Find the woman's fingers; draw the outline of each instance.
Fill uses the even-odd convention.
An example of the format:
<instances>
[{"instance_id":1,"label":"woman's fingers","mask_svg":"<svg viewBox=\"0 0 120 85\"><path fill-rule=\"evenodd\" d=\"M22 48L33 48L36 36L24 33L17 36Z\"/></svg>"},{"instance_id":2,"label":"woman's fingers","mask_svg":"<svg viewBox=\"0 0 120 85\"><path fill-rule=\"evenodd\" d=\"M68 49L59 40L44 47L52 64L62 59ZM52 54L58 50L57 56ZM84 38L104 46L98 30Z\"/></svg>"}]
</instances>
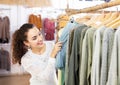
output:
<instances>
[{"instance_id":1,"label":"woman's fingers","mask_svg":"<svg viewBox=\"0 0 120 85\"><path fill-rule=\"evenodd\" d=\"M62 46L62 42L57 42L55 46L55 47L57 51L61 50Z\"/></svg>"}]
</instances>

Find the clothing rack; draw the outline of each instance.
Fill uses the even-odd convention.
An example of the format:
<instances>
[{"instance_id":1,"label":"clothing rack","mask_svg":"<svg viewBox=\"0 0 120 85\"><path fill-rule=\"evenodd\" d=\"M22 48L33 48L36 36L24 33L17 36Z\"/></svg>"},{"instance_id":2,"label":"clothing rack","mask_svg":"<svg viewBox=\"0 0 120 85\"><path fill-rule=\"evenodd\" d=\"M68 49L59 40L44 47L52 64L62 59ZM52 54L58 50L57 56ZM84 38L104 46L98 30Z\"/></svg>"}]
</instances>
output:
<instances>
[{"instance_id":1,"label":"clothing rack","mask_svg":"<svg viewBox=\"0 0 120 85\"><path fill-rule=\"evenodd\" d=\"M89 13L100 10L101 9L102 9L114 6L120 5L120 0L116 0L118 1L113 1L105 3L103 3L99 5L94 6L85 8L79 10L75 9L66 9L66 13L69 15L77 14L82 13Z\"/></svg>"}]
</instances>

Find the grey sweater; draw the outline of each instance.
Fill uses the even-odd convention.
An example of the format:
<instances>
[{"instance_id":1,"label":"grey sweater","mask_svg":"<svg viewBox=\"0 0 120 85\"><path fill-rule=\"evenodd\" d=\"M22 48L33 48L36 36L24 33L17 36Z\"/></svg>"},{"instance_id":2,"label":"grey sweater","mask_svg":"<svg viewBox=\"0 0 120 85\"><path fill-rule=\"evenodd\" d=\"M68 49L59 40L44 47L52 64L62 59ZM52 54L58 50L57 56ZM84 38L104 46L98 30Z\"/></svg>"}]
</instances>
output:
<instances>
[{"instance_id":1,"label":"grey sweater","mask_svg":"<svg viewBox=\"0 0 120 85\"><path fill-rule=\"evenodd\" d=\"M101 70L100 66L101 62L100 64L101 56L102 46L101 48L102 44L103 33L105 29L105 27L103 26L99 28L98 27L98 31L97 29L94 35L93 42L93 53L92 64L91 77L91 85L100 85L100 70Z\"/></svg>"},{"instance_id":2,"label":"grey sweater","mask_svg":"<svg viewBox=\"0 0 120 85\"><path fill-rule=\"evenodd\" d=\"M112 29L108 28L106 29L105 30L103 35L102 48L102 52L101 65L101 74L100 81L100 85L106 85L106 84L108 77L108 72L110 64L112 50L113 46L114 36L115 31Z\"/></svg>"},{"instance_id":3,"label":"grey sweater","mask_svg":"<svg viewBox=\"0 0 120 85\"><path fill-rule=\"evenodd\" d=\"M115 33L113 47L111 56L110 67L108 76L108 80L106 85L120 85L120 26L118 30L117 28L117 31Z\"/></svg>"}]
</instances>

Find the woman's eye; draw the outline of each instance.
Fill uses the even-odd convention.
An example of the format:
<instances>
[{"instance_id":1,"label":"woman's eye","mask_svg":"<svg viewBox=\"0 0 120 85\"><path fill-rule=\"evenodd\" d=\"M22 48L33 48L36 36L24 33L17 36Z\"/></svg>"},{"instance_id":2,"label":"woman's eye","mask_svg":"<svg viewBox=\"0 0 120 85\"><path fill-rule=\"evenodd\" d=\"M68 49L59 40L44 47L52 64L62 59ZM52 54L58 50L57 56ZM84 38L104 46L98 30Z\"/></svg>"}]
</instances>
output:
<instances>
[{"instance_id":1,"label":"woman's eye","mask_svg":"<svg viewBox=\"0 0 120 85\"><path fill-rule=\"evenodd\" d=\"M32 39L35 40L36 40L36 38Z\"/></svg>"},{"instance_id":2,"label":"woman's eye","mask_svg":"<svg viewBox=\"0 0 120 85\"><path fill-rule=\"evenodd\" d=\"M31 39L34 40L38 39L37 38L37 36L35 36Z\"/></svg>"}]
</instances>

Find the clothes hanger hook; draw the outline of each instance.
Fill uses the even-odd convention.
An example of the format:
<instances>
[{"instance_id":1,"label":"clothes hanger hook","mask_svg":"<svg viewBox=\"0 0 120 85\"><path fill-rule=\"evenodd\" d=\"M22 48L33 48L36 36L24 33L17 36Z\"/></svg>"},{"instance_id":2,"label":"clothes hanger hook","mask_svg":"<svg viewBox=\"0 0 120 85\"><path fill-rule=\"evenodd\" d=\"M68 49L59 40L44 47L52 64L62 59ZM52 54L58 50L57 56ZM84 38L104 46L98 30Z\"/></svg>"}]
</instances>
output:
<instances>
[{"instance_id":1,"label":"clothes hanger hook","mask_svg":"<svg viewBox=\"0 0 120 85\"><path fill-rule=\"evenodd\" d=\"M117 7L116 6L116 11L119 12L119 8Z\"/></svg>"}]
</instances>

